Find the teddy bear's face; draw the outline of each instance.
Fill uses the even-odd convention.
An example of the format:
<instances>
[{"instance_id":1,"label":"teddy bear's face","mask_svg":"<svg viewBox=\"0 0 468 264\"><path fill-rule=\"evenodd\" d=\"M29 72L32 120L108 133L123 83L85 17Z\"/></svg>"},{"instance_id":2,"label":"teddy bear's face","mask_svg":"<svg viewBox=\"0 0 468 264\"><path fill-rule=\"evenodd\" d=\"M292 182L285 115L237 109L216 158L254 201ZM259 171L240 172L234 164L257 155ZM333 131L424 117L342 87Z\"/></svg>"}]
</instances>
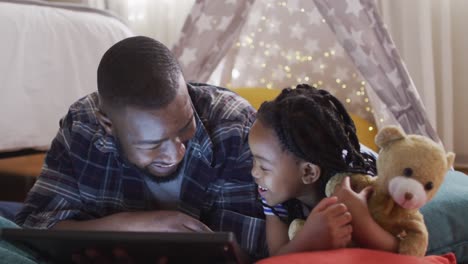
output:
<instances>
[{"instance_id":1,"label":"teddy bear's face","mask_svg":"<svg viewBox=\"0 0 468 264\"><path fill-rule=\"evenodd\" d=\"M398 205L407 209L417 209L421 207L433 197L442 183L448 167L446 153L440 146L427 138L415 135L411 135L390 143L381 149L377 162L378 178L380 182L379 186L385 186L388 193Z\"/></svg>"}]
</instances>

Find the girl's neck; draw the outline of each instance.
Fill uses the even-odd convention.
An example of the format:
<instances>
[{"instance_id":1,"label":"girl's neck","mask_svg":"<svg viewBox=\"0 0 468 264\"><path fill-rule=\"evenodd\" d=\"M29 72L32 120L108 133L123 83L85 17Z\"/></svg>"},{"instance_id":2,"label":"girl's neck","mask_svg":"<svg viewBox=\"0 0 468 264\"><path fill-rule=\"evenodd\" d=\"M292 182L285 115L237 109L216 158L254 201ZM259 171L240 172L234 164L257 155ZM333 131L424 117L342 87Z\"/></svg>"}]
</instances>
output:
<instances>
[{"instance_id":1,"label":"girl's neck","mask_svg":"<svg viewBox=\"0 0 468 264\"><path fill-rule=\"evenodd\" d=\"M301 201L304 204L311 208L315 207L321 199L322 197L320 196L318 191L314 189L309 189L302 195L297 197L297 199Z\"/></svg>"}]
</instances>

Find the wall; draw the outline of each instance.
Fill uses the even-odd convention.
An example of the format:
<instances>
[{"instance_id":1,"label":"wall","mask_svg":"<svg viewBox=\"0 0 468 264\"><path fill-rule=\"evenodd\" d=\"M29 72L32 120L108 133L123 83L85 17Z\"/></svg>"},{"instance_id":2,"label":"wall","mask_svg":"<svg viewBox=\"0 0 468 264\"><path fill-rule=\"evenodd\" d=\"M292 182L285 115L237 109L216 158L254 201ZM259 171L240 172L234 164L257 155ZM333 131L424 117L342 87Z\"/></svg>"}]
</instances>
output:
<instances>
[{"instance_id":1,"label":"wall","mask_svg":"<svg viewBox=\"0 0 468 264\"><path fill-rule=\"evenodd\" d=\"M468 139L467 141L468 130L468 52L465 51L468 46L468 17L466 13L468 9L468 1L464 0L451 0L454 7L452 10L453 18L452 22L453 30L453 34L456 35L456 40L453 44L453 51L455 59L453 65L454 85L456 92L454 95L455 131L455 151L458 157L457 158L458 163L468 168Z\"/></svg>"},{"instance_id":2,"label":"wall","mask_svg":"<svg viewBox=\"0 0 468 264\"><path fill-rule=\"evenodd\" d=\"M468 53L464 51L468 44L468 17L465 12L468 8L468 1L462 0L441 1L437 0L379 0L380 11L394 41L420 94L430 119L440 136L442 141L447 149L456 153L456 165L468 168L468 140L464 140L468 132L468 105L465 100L468 96Z\"/></svg>"}]
</instances>

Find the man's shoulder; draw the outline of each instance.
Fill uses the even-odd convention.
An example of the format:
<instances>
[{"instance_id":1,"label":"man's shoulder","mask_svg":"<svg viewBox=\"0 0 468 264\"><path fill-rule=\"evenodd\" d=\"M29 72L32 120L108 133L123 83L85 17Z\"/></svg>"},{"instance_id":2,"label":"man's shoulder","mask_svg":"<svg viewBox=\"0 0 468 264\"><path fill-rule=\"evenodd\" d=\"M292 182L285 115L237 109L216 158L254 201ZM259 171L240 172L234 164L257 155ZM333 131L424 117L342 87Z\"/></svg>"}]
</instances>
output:
<instances>
[{"instance_id":1,"label":"man's shoulder","mask_svg":"<svg viewBox=\"0 0 468 264\"><path fill-rule=\"evenodd\" d=\"M116 147L112 137L107 136L104 130L101 126L97 118L96 113L98 110L99 100L97 92L94 92L83 97L74 102L69 108L68 112L60 121L60 129L57 138L61 141L67 142L65 144L70 151L79 156L84 160L91 160L90 155L102 155L102 153L110 153L116 151Z\"/></svg>"},{"instance_id":2,"label":"man's shoulder","mask_svg":"<svg viewBox=\"0 0 468 264\"><path fill-rule=\"evenodd\" d=\"M61 129L66 129L73 133L79 133L88 138L90 137L94 137L94 135L100 128L100 126L96 116L96 111L98 111L98 96L96 92L84 96L75 102L70 106L67 114L61 119L60 123Z\"/></svg>"},{"instance_id":3,"label":"man's shoulder","mask_svg":"<svg viewBox=\"0 0 468 264\"><path fill-rule=\"evenodd\" d=\"M200 83L190 83L188 86L190 95L195 108L200 117L206 120L220 120L243 121L252 120L255 116L256 111L250 104L249 102L231 90L221 87Z\"/></svg>"},{"instance_id":4,"label":"man's shoulder","mask_svg":"<svg viewBox=\"0 0 468 264\"><path fill-rule=\"evenodd\" d=\"M97 123L96 114L97 109L98 111L98 105L99 101L97 92L96 92L89 94L79 99L70 106L69 110L69 114L73 115L74 119L81 121L92 121L93 123Z\"/></svg>"}]
</instances>

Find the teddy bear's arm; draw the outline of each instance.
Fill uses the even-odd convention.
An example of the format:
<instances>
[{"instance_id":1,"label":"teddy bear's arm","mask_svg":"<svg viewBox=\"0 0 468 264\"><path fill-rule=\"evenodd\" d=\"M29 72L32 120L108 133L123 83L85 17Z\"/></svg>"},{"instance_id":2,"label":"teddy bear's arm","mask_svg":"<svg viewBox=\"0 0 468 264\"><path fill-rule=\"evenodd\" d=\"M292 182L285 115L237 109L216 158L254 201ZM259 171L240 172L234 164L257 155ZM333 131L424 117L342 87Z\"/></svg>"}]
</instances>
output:
<instances>
[{"instance_id":1,"label":"teddy bear's arm","mask_svg":"<svg viewBox=\"0 0 468 264\"><path fill-rule=\"evenodd\" d=\"M292 240L303 226L304 226L305 220L301 219L295 219L290 225L288 230L288 234L289 240Z\"/></svg>"},{"instance_id":2,"label":"teddy bear's arm","mask_svg":"<svg viewBox=\"0 0 468 264\"><path fill-rule=\"evenodd\" d=\"M361 174L353 174L350 179L351 181L351 188L356 192L361 192L364 188L373 184L376 178L369 175Z\"/></svg>"},{"instance_id":3,"label":"teddy bear's arm","mask_svg":"<svg viewBox=\"0 0 468 264\"><path fill-rule=\"evenodd\" d=\"M346 176L350 176L351 188L353 190L356 192L359 192L369 185L373 184L374 180L375 177L363 174L338 173L330 178L330 179L327 183L325 193L327 197L330 197L335 192L335 188L341 184L343 180Z\"/></svg>"}]
</instances>

